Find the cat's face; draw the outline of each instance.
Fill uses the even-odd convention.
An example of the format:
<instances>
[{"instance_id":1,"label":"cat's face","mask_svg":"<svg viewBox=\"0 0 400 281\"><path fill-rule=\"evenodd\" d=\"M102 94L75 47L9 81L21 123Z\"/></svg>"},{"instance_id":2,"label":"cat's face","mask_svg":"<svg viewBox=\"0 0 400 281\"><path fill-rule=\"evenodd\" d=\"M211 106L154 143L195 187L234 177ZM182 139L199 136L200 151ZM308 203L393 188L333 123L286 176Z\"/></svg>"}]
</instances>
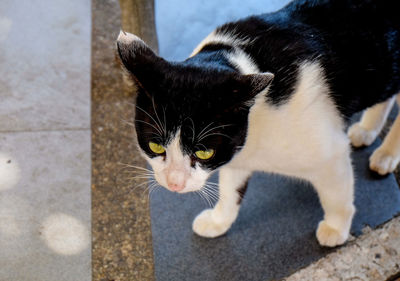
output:
<instances>
[{"instance_id":1,"label":"cat's face","mask_svg":"<svg viewBox=\"0 0 400 281\"><path fill-rule=\"evenodd\" d=\"M204 184L211 172L231 160L237 150L243 145L247 127L248 106L238 104L228 97L236 91L224 84L228 81L217 81L223 79L224 74L215 73L205 74L194 69L193 73L177 71L182 74L165 75L163 82L155 83L156 87L149 89L139 89L135 120L138 142L141 150L153 169L155 177L159 184L173 191L185 192L199 190ZM197 76L200 81L193 83Z\"/></svg>"},{"instance_id":2,"label":"cat's face","mask_svg":"<svg viewBox=\"0 0 400 281\"><path fill-rule=\"evenodd\" d=\"M140 149L144 157L152 167L157 182L171 191L182 192L196 191L203 187L211 173L231 160L244 144L246 136L248 115L252 100L266 78L262 76L242 75L224 70L195 67L187 61L182 63L170 63L158 57L136 36L128 34L121 39L121 34L118 40L118 48L121 60L134 79L138 87L138 92L136 104L135 126Z\"/></svg>"}]
</instances>

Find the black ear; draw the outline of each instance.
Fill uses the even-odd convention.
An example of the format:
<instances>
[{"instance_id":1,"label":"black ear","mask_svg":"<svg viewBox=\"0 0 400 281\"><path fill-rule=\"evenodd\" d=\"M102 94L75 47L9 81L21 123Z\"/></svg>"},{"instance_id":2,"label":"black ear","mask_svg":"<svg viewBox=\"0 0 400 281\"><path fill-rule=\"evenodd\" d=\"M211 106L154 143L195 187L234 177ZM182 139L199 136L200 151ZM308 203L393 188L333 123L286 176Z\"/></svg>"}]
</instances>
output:
<instances>
[{"instance_id":1,"label":"black ear","mask_svg":"<svg viewBox=\"0 0 400 281\"><path fill-rule=\"evenodd\" d=\"M145 42L135 35L121 30L117 40L117 47L119 56L122 63L126 70L131 74L133 79L141 86L146 88L154 84L157 80L161 78L161 72L159 71L167 62L155 54L145 43Z\"/></svg>"}]
</instances>

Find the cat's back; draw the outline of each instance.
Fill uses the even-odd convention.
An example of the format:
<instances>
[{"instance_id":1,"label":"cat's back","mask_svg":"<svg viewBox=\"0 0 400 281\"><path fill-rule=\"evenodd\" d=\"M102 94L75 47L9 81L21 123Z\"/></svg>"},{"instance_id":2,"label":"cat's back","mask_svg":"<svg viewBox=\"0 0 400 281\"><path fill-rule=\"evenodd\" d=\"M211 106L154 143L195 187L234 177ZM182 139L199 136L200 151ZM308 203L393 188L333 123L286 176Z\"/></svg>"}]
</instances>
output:
<instances>
[{"instance_id":1,"label":"cat's back","mask_svg":"<svg viewBox=\"0 0 400 281\"><path fill-rule=\"evenodd\" d=\"M241 46L254 60L261 71L269 71L275 74L276 79L268 96L271 102L277 104L287 101L293 92L297 79L298 69L296 65L304 61L319 61L323 67L334 99L343 116L349 116L360 110L382 101L397 93L400 89L400 17L396 14L398 4L397 0L295 0L277 12L254 16L232 23L225 24L216 30L216 34L227 34L242 42Z\"/></svg>"}]
</instances>

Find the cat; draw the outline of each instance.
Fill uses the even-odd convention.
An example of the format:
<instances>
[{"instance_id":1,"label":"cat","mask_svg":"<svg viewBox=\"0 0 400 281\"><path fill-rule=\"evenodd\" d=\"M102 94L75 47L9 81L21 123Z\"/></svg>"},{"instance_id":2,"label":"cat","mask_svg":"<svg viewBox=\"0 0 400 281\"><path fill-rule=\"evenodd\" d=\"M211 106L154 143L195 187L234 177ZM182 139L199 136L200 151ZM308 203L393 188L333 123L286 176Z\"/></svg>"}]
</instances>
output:
<instances>
[{"instance_id":1,"label":"cat","mask_svg":"<svg viewBox=\"0 0 400 281\"><path fill-rule=\"evenodd\" d=\"M171 191L182 193L201 190L212 173L219 171L219 198L214 208L205 210L196 217L192 226L194 233L204 237L216 237L226 233L236 218L251 174L255 171L271 172L307 180L315 187L325 214L317 227L316 236L320 245L332 247L343 244L348 238L354 212L354 178L350 155L352 143L356 147L370 144L376 139L396 99L400 103L400 21L396 1L360 0L296 0L276 12L254 16L220 26L203 40L188 59L181 62L169 62L158 56L137 36L121 31L117 40L117 48L122 64L137 86L137 92L135 124L139 149L152 168L157 182ZM400 161L400 117L398 117L381 146L370 156L370 168L382 175L392 172ZM365 109L361 120L345 131L351 115Z\"/></svg>"}]
</instances>

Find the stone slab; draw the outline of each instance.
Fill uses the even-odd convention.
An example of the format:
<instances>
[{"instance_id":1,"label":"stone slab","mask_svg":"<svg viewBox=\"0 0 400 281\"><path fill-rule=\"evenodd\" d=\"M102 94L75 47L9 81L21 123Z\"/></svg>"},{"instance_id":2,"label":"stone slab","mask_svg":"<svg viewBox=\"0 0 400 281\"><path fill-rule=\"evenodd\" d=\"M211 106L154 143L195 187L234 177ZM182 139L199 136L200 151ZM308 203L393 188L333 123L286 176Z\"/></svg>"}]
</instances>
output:
<instances>
[{"instance_id":1,"label":"stone slab","mask_svg":"<svg viewBox=\"0 0 400 281\"><path fill-rule=\"evenodd\" d=\"M90 190L90 177L91 173L90 154L90 131L86 131L0 133L0 280L15 281L52 281L56 280L65 281L91 281Z\"/></svg>"},{"instance_id":2,"label":"stone slab","mask_svg":"<svg viewBox=\"0 0 400 281\"><path fill-rule=\"evenodd\" d=\"M90 0L64 0L50 1L34 0L24 1L2 0L0 6L0 131L46 130L80 128L90 128L90 55L91 21Z\"/></svg>"}]
</instances>

